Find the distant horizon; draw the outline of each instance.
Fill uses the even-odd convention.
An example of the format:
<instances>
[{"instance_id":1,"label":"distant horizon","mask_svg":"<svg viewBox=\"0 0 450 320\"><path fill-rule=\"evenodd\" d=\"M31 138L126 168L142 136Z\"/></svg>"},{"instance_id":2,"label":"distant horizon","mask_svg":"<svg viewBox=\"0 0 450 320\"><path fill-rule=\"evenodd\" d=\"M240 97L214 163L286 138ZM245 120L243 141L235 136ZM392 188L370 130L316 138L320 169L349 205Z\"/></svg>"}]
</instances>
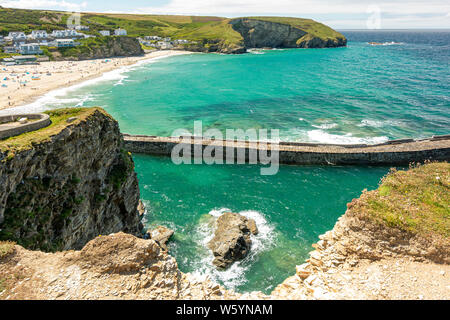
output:
<instances>
[{"instance_id":1,"label":"distant horizon","mask_svg":"<svg viewBox=\"0 0 450 320\"><path fill-rule=\"evenodd\" d=\"M113 14L164 15L213 16L228 18L251 16L278 16L311 19L325 24L335 29L348 30L430 30L438 29L445 30L450 29L450 2L442 0L399 0L394 3L386 0L375 2L371 0L341 0L337 1L325 0L279 0L275 3L270 0L189 0L134 0L132 4L117 0L109 0L105 6L105 1L97 0L0 0L0 6L13 9L47 10L73 12Z\"/></svg>"}]
</instances>

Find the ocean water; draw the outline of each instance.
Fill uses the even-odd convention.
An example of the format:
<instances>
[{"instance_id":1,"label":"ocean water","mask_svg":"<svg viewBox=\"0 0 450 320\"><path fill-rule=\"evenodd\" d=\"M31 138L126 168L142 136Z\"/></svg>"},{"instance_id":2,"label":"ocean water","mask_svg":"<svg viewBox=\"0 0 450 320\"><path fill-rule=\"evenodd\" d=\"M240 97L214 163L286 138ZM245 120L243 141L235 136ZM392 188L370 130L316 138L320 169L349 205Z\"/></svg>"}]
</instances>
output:
<instances>
[{"instance_id":1,"label":"ocean water","mask_svg":"<svg viewBox=\"0 0 450 320\"><path fill-rule=\"evenodd\" d=\"M210 54L196 54L174 57L126 68L106 74L100 79L48 94L26 108L30 110L47 109L65 106L102 106L118 120L122 133L170 136L174 130L182 128L192 130L194 120L203 120L203 129L280 129L281 140L333 143L375 143L397 138L417 138L450 133L450 32L408 32L390 31L364 32L344 31L349 41L348 48L324 49L255 50L248 54L233 56ZM169 252L176 257L182 271L211 277L228 287L241 291L260 290L268 292L295 272L295 265L302 263L319 235L332 228L338 217L345 212L346 204L359 195L363 189L375 189L389 167L350 167L282 166L276 176L259 176L259 166L237 165L175 165L168 159L143 155L134 155L143 200L147 206L145 225L164 225L176 230ZM224 272L217 272L211 264L212 256L205 245L212 235L211 219L227 210L239 212L256 220L261 232L253 241L253 250L249 257ZM369 41L382 42L382 46L370 46Z\"/></svg>"}]
</instances>

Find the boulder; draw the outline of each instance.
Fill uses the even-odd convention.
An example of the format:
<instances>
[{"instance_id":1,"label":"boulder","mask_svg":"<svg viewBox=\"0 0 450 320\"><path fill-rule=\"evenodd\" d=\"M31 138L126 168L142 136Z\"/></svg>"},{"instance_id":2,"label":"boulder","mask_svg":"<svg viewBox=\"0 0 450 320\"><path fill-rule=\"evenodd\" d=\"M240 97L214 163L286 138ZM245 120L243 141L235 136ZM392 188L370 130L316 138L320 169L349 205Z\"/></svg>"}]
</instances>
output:
<instances>
[{"instance_id":1,"label":"boulder","mask_svg":"<svg viewBox=\"0 0 450 320\"><path fill-rule=\"evenodd\" d=\"M213 239L208 243L208 247L213 251L214 258L213 263L218 269L226 269L234 262L244 259L247 255L251 247L251 234L256 235L258 232L255 221L235 213L228 212L219 217L216 222L216 229Z\"/></svg>"},{"instance_id":2,"label":"boulder","mask_svg":"<svg viewBox=\"0 0 450 320\"><path fill-rule=\"evenodd\" d=\"M162 226L159 226L155 228L155 229L147 231L148 238L149 238L155 241L159 244L161 248L167 251L168 250L166 244L171 236L174 234L174 231L166 227Z\"/></svg>"}]
</instances>

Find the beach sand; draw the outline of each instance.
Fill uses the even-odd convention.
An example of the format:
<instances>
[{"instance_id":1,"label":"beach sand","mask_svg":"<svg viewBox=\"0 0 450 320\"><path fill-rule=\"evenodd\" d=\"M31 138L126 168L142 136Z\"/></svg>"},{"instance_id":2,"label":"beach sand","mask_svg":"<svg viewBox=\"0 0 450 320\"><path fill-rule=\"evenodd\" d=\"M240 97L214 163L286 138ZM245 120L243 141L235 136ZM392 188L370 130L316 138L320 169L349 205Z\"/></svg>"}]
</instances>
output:
<instances>
[{"instance_id":1,"label":"beach sand","mask_svg":"<svg viewBox=\"0 0 450 320\"><path fill-rule=\"evenodd\" d=\"M105 73L122 67L131 65L143 60L166 57L184 54L188 54L190 52L169 50L167 51L157 51L138 57L112 58L95 60L75 61L71 61L43 62L38 65L4 66L0 66L0 110L19 106L30 103L46 93L53 90L71 86L75 84L99 77Z\"/></svg>"}]
</instances>

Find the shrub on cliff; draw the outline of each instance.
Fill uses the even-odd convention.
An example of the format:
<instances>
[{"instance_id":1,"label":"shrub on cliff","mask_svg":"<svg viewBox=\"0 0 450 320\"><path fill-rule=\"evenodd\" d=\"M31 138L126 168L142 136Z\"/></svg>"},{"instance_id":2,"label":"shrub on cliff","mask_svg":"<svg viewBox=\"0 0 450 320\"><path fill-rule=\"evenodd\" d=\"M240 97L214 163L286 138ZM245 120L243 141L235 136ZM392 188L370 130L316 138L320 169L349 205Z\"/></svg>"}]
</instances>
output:
<instances>
[{"instance_id":1,"label":"shrub on cliff","mask_svg":"<svg viewBox=\"0 0 450 320\"><path fill-rule=\"evenodd\" d=\"M423 236L439 236L445 238L450 237L450 164L446 163L431 163L424 165L420 165L408 171L393 171L383 179L382 183L378 191L371 194L367 200L367 204L364 208L371 217L381 223Z\"/></svg>"},{"instance_id":2,"label":"shrub on cliff","mask_svg":"<svg viewBox=\"0 0 450 320\"><path fill-rule=\"evenodd\" d=\"M13 253L14 249L15 243L10 241L0 241L0 260L4 258L10 254Z\"/></svg>"},{"instance_id":3,"label":"shrub on cliff","mask_svg":"<svg viewBox=\"0 0 450 320\"><path fill-rule=\"evenodd\" d=\"M359 232L362 230L364 235L369 239L372 247L380 246L384 250L428 259L441 263L450 263L449 255L450 243L450 163L428 163L423 165L412 166L409 170L393 170L385 177L377 190L363 193L361 197L348 205L347 218L352 219L351 228Z\"/></svg>"}]
</instances>

